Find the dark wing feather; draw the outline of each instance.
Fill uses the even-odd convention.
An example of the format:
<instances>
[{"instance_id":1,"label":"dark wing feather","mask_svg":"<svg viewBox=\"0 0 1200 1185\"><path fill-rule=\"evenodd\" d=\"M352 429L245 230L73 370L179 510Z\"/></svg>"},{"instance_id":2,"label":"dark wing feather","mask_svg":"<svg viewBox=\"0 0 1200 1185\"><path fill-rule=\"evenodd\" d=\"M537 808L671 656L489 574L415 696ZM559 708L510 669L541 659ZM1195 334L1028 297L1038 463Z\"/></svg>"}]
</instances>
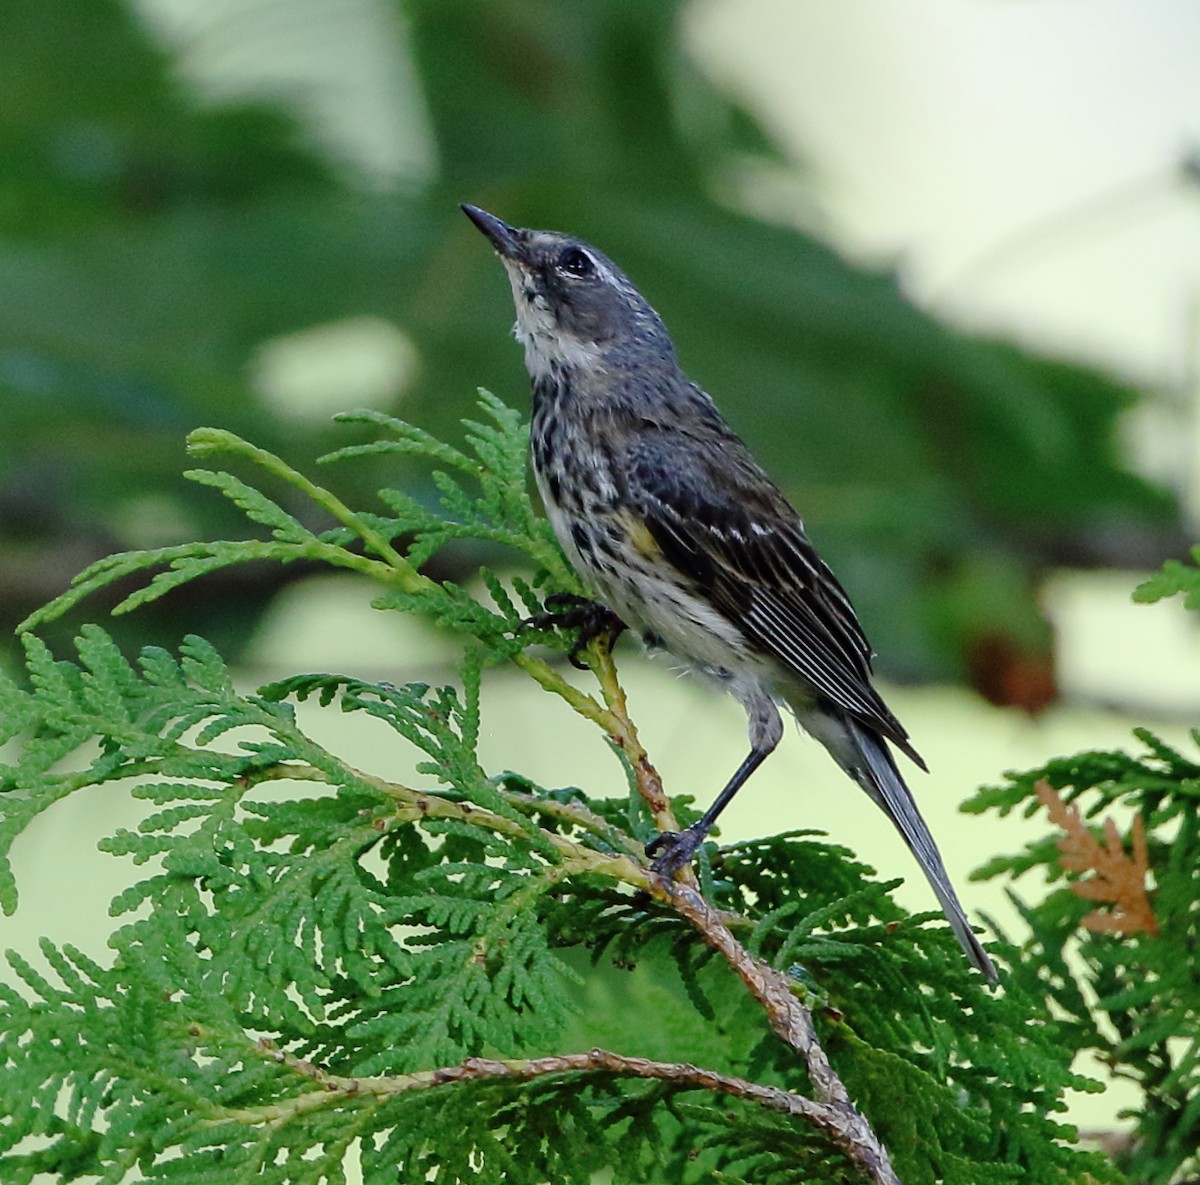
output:
<instances>
[{"instance_id":1,"label":"dark wing feather","mask_svg":"<svg viewBox=\"0 0 1200 1185\"><path fill-rule=\"evenodd\" d=\"M802 685L889 739L924 768L906 733L871 684L871 651L846 592L809 542L799 516L726 426L705 424L667 433L646 428L627 444L620 467L627 475L626 493L667 560L706 591L715 607L742 628L752 645L787 668Z\"/></svg>"}]
</instances>

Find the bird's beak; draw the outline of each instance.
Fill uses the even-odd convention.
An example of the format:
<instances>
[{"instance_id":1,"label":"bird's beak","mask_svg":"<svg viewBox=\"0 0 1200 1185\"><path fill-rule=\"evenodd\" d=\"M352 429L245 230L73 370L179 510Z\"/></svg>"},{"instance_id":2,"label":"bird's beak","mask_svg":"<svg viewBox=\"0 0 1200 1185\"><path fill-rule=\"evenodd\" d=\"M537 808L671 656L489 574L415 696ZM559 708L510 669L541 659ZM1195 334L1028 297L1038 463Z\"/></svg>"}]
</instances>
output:
<instances>
[{"instance_id":1,"label":"bird's beak","mask_svg":"<svg viewBox=\"0 0 1200 1185\"><path fill-rule=\"evenodd\" d=\"M476 206L464 203L460 207L466 215L487 238L502 258L519 261L523 256L520 232L493 215Z\"/></svg>"}]
</instances>

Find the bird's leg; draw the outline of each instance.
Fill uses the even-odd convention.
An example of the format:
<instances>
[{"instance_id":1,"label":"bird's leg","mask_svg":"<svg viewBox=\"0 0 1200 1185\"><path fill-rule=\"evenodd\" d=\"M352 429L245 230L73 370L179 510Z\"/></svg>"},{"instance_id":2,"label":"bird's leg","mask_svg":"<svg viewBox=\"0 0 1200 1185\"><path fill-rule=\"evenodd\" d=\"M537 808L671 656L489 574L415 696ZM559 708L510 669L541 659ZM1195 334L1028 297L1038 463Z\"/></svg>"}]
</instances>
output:
<instances>
[{"instance_id":1,"label":"bird's leg","mask_svg":"<svg viewBox=\"0 0 1200 1185\"><path fill-rule=\"evenodd\" d=\"M599 602L569 593L555 593L545 599L546 611L526 619L521 625L539 629L577 630L576 639L568 653L569 661L578 669L585 670L589 667L580 657L581 652L596 638L605 637L610 647L625 629L625 624L611 609Z\"/></svg>"},{"instance_id":2,"label":"bird's leg","mask_svg":"<svg viewBox=\"0 0 1200 1185\"><path fill-rule=\"evenodd\" d=\"M712 804L699 819L681 832L663 832L646 847L647 854L653 856L652 871L667 877L673 877L678 870L690 862L714 825L718 816L745 782L771 752L774 747L753 749Z\"/></svg>"},{"instance_id":3,"label":"bird's leg","mask_svg":"<svg viewBox=\"0 0 1200 1185\"><path fill-rule=\"evenodd\" d=\"M751 750L714 801L698 820L680 833L663 832L646 847L647 854L653 856L652 871L670 878L693 858L721 813L748 779L777 746L782 736L782 720L771 696L761 687L733 690L746 709Z\"/></svg>"}]
</instances>

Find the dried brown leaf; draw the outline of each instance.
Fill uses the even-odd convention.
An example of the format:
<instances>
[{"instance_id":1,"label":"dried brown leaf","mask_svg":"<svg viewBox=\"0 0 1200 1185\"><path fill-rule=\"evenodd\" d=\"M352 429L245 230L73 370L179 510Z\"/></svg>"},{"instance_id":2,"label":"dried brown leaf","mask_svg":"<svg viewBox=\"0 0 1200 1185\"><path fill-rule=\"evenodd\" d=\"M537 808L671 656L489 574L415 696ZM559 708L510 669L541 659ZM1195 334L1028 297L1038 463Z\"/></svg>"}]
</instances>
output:
<instances>
[{"instance_id":1,"label":"dried brown leaf","mask_svg":"<svg viewBox=\"0 0 1200 1185\"><path fill-rule=\"evenodd\" d=\"M1108 910L1094 910L1082 919L1084 928L1098 933L1158 935L1158 928L1146 889L1149 869L1148 854L1142 818L1135 815L1132 826L1132 855L1126 854L1117 824L1110 818L1104 822L1104 845L1100 842L1084 822L1079 809L1066 803L1048 782L1041 780L1035 788L1050 817L1066 834L1056 842L1060 852L1059 865L1068 872L1093 875L1072 885L1072 890L1084 899L1110 905Z\"/></svg>"}]
</instances>

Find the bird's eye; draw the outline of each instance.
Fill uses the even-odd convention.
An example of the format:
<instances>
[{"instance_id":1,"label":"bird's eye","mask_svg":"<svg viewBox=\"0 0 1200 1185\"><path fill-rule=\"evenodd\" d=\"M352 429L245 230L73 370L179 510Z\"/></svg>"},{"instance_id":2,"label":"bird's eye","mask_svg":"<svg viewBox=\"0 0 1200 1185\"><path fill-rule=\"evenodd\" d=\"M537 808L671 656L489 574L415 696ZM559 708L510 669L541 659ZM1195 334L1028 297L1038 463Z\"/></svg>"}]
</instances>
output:
<instances>
[{"instance_id":1,"label":"bird's eye","mask_svg":"<svg viewBox=\"0 0 1200 1185\"><path fill-rule=\"evenodd\" d=\"M592 274L594 270L593 262L586 252L576 247L567 247L560 255L557 262L558 271L577 278L585 277Z\"/></svg>"}]
</instances>

